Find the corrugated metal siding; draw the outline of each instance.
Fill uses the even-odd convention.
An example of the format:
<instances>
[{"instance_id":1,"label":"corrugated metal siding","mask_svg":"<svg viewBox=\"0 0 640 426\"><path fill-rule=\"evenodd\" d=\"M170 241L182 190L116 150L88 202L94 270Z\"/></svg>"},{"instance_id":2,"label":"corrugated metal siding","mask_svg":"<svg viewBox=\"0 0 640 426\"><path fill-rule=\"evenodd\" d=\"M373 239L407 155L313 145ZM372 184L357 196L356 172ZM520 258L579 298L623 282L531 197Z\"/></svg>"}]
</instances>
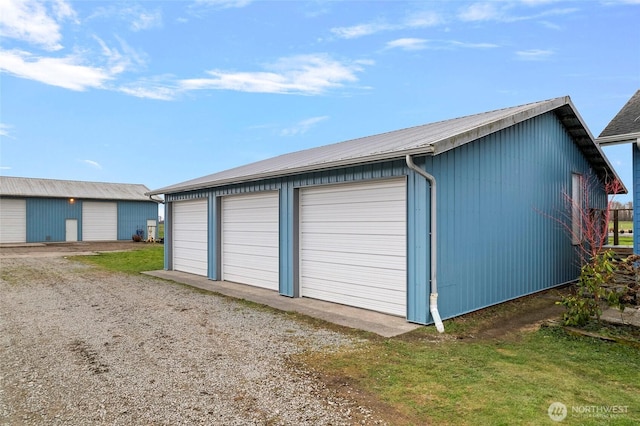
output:
<instances>
[{"instance_id":1,"label":"corrugated metal siding","mask_svg":"<svg viewBox=\"0 0 640 426\"><path fill-rule=\"evenodd\" d=\"M77 201L72 204L68 199L57 199L29 198L27 201L27 242L61 242L66 241L65 228L66 219L77 219L81 224L82 212L82 203ZM80 228L77 235L82 235Z\"/></svg>"},{"instance_id":2,"label":"corrugated metal siding","mask_svg":"<svg viewBox=\"0 0 640 426\"><path fill-rule=\"evenodd\" d=\"M589 174L588 164L554 114L548 113L433 158L427 158L427 170L435 176L439 184L438 209L440 313L444 319L557 285L575 279L578 273L578 259L568 237L556 220L564 215L563 192L570 191L571 172Z\"/></svg>"},{"instance_id":3,"label":"corrugated metal siding","mask_svg":"<svg viewBox=\"0 0 640 426\"><path fill-rule=\"evenodd\" d=\"M640 254L640 182L640 151L636 144L632 144L633 158L633 195L634 217L634 254Z\"/></svg>"},{"instance_id":4,"label":"corrugated metal siding","mask_svg":"<svg viewBox=\"0 0 640 426\"><path fill-rule=\"evenodd\" d=\"M148 237L147 232L147 220L152 219L158 221L158 207L156 202L144 202L122 201L118 203L118 227L117 236L118 240L130 240L138 229L142 229L146 238Z\"/></svg>"},{"instance_id":5,"label":"corrugated metal siding","mask_svg":"<svg viewBox=\"0 0 640 426\"><path fill-rule=\"evenodd\" d=\"M425 178L412 171L408 174L407 187L407 321L425 324L429 322L429 312L428 305L429 301L431 268L430 261L431 254L430 221L431 188ZM416 166L424 168L424 158L415 160Z\"/></svg>"}]
</instances>

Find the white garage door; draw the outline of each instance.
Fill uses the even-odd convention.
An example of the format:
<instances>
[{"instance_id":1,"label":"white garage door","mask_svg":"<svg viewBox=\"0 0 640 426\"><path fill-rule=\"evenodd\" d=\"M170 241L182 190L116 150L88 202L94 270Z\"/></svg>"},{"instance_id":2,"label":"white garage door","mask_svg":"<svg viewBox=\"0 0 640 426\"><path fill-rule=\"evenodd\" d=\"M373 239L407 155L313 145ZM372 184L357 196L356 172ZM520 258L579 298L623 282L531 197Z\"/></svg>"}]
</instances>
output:
<instances>
[{"instance_id":1,"label":"white garage door","mask_svg":"<svg viewBox=\"0 0 640 426\"><path fill-rule=\"evenodd\" d=\"M302 297L309 297L392 314L406 316L406 184L404 178L361 183L344 184L305 188L300 191L301 220L300 225L300 280Z\"/></svg>"},{"instance_id":2,"label":"white garage door","mask_svg":"<svg viewBox=\"0 0 640 426\"><path fill-rule=\"evenodd\" d=\"M273 191L224 197L222 201L222 280L242 283L274 290L279 290L279 192Z\"/></svg>"},{"instance_id":3,"label":"white garage door","mask_svg":"<svg viewBox=\"0 0 640 426\"><path fill-rule=\"evenodd\" d=\"M26 200L22 199L0 199L0 243L22 243L26 242Z\"/></svg>"},{"instance_id":4,"label":"white garage door","mask_svg":"<svg viewBox=\"0 0 640 426\"><path fill-rule=\"evenodd\" d=\"M173 242L173 270L180 271L208 277L208 203L207 199L199 199L191 201L182 201L173 203L173 226L172 230Z\"/></svg>"},{"instance_id":5,"label":"white garage door","mask_svg":"<svg viewBox=\"0 0 640 426\"><path fill-rule=\"evenodd\" d=\"M83 202L82 207L82 241L113 241L117 240L117 203L103 202Z\"/></svg>"}]
</instances>

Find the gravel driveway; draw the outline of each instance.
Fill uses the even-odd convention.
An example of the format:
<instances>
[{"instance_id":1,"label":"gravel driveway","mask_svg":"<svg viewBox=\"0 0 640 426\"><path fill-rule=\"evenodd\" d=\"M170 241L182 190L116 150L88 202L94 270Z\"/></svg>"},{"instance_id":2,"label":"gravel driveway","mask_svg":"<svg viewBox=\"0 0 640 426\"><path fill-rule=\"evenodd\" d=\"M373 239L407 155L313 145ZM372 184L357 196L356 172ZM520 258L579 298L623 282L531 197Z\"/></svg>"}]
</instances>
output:
<instances>
[{"instance_id":1,"label":"gravel driveway","mask_svg":"<svg viewBox=\"0 0 640 426\"><path fill-rule=\"evenodd\" d=\"M0 258L0 424L12 424L183 424L242 425L252 424L323 425L383 423L370 410L344 398L327 388L309 372L292 367L287 362L288 356L307 350L333 351L339 348L348 350L359 343L351 337L300 323L285 316L151 277L113 273L58 257Z\"/></svg>"}]
</instances>

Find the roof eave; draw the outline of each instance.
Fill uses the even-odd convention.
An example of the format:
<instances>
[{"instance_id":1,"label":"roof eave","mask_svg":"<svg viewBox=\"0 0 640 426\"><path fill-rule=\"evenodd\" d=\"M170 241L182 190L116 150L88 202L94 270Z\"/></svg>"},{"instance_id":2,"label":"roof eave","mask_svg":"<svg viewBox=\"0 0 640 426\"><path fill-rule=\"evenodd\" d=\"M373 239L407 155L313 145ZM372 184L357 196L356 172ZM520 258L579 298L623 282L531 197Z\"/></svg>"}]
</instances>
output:
<instances>
[{"instance_id":1,"label":"roof eave","mask_svg":"<svg viewBox=\"0 0 640 426\"><path fill-rule=\"evenodd\" d=\"M162 188L146 193L148 195L171 194L181 192L194 191L209 188L219 187L224 185L245 183L250 182L296 174L300 174L309 172L333 169L391 160L401 159L408 155L433 155L434 151L432 145L411 150L405 150L401 152L396 152L379 154L356 158L352 158L324 163L319 164L315 164L281 170L271 171L249 175L238 178L237 177L188 185L171 186Z\"/></svg>"},{"instance_id":2,"label":"roof eave","mask_svg":"<svg viewBox=\"0 0 640 426\"><path fill-rule=\"evenodd\" d=\"M631 133L619 135L615 135L599 137L596 139L596 143L597 143L601 146L607 146L620 144L635 143L640 139L640 132L634 132L636 133Z\"/></svg>"},{"instance_id":3,"label":"roof eave","mask_svg":"<svg viewBox=\"0 0 640 426\"><path fill-rule=\"evenodd\" d=\"M495 121L490 122L459 134L433 143L435 147L434 155L440 154L478 139L508 128L514 125L545 113L555 110L560 107L571 103L570 98L566 96L553 99L526 110ZM572 105L572 109L575 110Z\"/></svg>"}]
</instances>

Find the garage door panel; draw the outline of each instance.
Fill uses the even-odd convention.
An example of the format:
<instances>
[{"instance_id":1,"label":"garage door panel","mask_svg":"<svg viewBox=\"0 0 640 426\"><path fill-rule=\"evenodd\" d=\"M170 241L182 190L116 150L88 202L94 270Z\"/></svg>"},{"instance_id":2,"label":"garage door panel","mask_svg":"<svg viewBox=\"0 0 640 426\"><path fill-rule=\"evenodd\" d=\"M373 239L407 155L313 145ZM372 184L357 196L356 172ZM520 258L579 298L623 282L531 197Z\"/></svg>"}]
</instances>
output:
<instances>
[{"instance_id":1,"label":"garage door panel","mask_svg":"<svg viewBox=\"0 0 640 426\"><path fill-rule=\"evenodd\" d=\"M118 219L117 208L117 203L101 202L90 202L86 201L82 203L82 241L112 241L117 240L117 223Z\"/></svg>"},{"instance_id":2,"label":"garage door panel","mask_svg":"<svg viewBox=\"0 0 640 426\"><path fill-rule=\"evenodd\" d=\"M238 266L227 265L228 273L227 281L231 281L239 283L262 287L260 283L265 281L277 281L279 276L278 271L274 271L268 272L263 269L255 269L251 267L247 267L246 265L236 265Z\"/></svg>"},{"instance_id":3,"label":"garage door panel","mask_svg":"<svg viewBox=\"0 0 640 426\"><path fill-rule=\"evenodd\" d=\"M262 270L266 272L273 271L277 272L279 268L278 261L278 257L277 253L262 253L257 251L253 253L247 252L227 252L225 259L226 259L225 263L227 267L232 266L245 267Z\"/></svg>"},{"instance_id":4,"label":"garage door panel","mask_svg":"<svg viewBox=\"0 0 640 426\"><path fill-rule=\"evenodd\" d=\"M328 287L320 285L313 287L313 294L318 295L323 295L323 298L330 297L331 293L355 299L359 298L370 301L379 300L385 301L389 304L402 304L405 297L405 293L401 291L392 291L388 289L380 288L370 288L366 286L345 286L344 283L337 281L331 281L330 292L325 289Z\"/></svg>"},{"instance_id":5,"label":"garage door panel","mask_svg":"<svg viewBox=\"0 0 640 426\"><path fill-rule=\"evenodd\" d=\"M22 199L0 199L0 243L22 243L26 242L26 200Z\"/></svg>"},{"instance_id":6,"label":"garage door panel","mask_svg":"<svg viewBox=\"0 0 640 426\"><path fill-rule=\"evenodd\" d=\"M332 185L302 189L300 193L300 271L301 295L402 316L406 316L406 183L404 179L390 179L382 181Z\"/></svg>"},{"instance_id":7,"label":"garage door panel","mask_svg":"<svg viewBox=\"0 0 640 426\"><path fill-rule=\"evenodd\" d=\"M370 264L366 265L339 264L335 262L308 262L305 266L305 271L302 277L305 284L305 289L310 288L315 279L318 282L328 281L339 282L351 285L355 287L367 288L386 287L395 292L396 288L389 286L389 282L397 278L398 274L398 269L383 269ZM353 275L359 277L357 281L350 279ZM405 289L401 288L398 290L402 291Z\"/></svg>"},{"instance_id":8,"label":"garage door panel","mask_svg":"<svg viewBox=\"0 0 640 426\"><path fill-rule=\"evenodd\" d=\"M396 295L368 293L364 294L344 294L339 294L337 303L388 313L401 316L405 316L405 308L402 306L406 304L405 299L405 293L399 293ZM330 292L318 291L317 290L309 293L306 297L310 297L322 300L328 300L334 297L336 293L335 291Z\"/></svg>"},{"instance_id":9,"label":"garage door panel","mask_svg":"<svg viewBox=\"0 0 640 426\"><path fill-rule=\"evenodd\" d=\"M382 271L389 270L394 271L398 274L403 273L406 267L406 258L403 256L395 256L382 254L374 255L367 253L354 253L323 251L318 251L313 253L311 260L305 251L303 254L311 267L314 263L328 265L332 264L341 266L341 270L351 271L350 266L366 268L371 268L375 274L378 270Z\"/></svg>"},{"instance_id":10,"label":"garage door panel","mask_svg":"<svg viewBox=\"0 0 640 426\"><path fill-rule=\"evenodd\" d=\"M267 192L236 195L224 197L222 201L222 280L252 285L273 290L279 290L279 194L276 190Z\"/></svg>"},{"instance_id":11,"label":"garage door panel","mask_svg":"<svg viewBox=\"0 0 640 426\"><path fill-rule=\"evenodd\" d=\"M359 253L364 252L373 254L405 256L406 248L404 244L389 242L389 238L384 235L358 234L350 234L348 238L341 238L340 234L307 234L305 236L306 241L317 250L333 251L343 253Z\"/></svg>"},{"instance_id":12,"label":"garage door panel","mask_svg":"<svg viewBox=\"0 0 640 426\"><path fill-rule=\"evenodd\" d=\"M173 269L179 271L196 274L202 276L208 276L208 199L199 199L197 200L182 201L173 203L173 230L172 228L173 241L172 245Z\"/></svg>"}]
</instances>

